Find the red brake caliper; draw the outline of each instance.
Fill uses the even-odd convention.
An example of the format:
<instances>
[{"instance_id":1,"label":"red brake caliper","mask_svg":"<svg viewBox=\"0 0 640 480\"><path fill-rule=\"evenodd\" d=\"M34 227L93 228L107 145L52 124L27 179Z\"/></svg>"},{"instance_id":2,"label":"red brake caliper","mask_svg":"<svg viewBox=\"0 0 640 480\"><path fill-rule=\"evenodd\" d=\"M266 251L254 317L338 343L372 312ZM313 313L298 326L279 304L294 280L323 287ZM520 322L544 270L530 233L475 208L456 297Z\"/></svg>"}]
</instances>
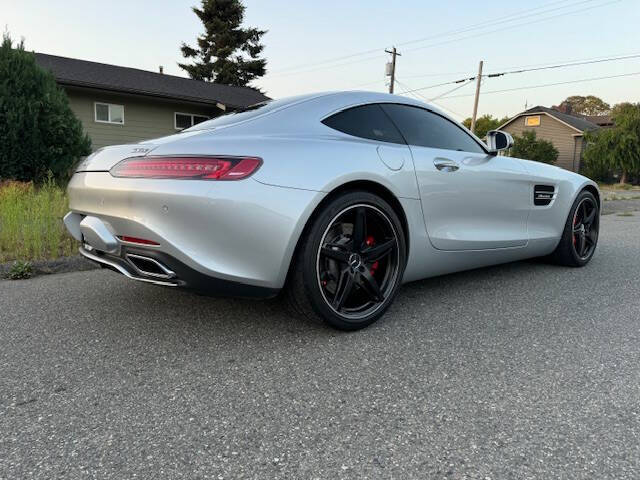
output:
<instances>
[{"instance_id":1,"label":"red brake caliper","mask_svg":"<svg viewBox=\"0 0 640 480\"><path fill-rule=\"evenodd\" d=\"M368 236L365 243L369 247L375 246L375 240L373 236ZM379 261L375 261L372 265L370 269L371 276L372 275L374 275L379 265Z\"/></svg>"}]
</instances>

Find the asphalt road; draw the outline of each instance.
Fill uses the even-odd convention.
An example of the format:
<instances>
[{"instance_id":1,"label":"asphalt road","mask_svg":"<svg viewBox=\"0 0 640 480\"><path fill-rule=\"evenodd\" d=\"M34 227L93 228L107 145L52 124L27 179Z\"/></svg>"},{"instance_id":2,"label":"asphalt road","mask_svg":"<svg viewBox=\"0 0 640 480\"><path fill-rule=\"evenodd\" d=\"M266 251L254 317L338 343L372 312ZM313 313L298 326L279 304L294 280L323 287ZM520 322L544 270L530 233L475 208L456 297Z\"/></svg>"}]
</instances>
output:
<instances>
[{"instance_id":1,"label":"asphalt road","mask_svg":"<svg viewBox=\"0 0 640 480\"><path fill-rule=\"evenodd\" d=\"M365 331L343 334L288 317L278 301L266 303L208 298L131 282L106 270L44 276L21 282L0 281L0 478L172 478L369 478L578 479L639 478L640 468L640 213L632 217L603 216L600 246L591 264L583 269L566 269L528 261L407 284L385 318Z\"/></svg>"}]
</instances>

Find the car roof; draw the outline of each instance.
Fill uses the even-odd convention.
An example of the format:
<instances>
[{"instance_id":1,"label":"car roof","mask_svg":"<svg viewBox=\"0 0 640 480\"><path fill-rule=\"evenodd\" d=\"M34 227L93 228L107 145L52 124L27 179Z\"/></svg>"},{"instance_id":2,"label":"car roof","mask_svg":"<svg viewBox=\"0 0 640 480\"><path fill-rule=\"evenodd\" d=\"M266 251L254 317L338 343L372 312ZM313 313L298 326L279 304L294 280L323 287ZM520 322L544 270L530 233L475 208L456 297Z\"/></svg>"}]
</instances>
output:
<instances>
[{"instance_id":1,"label":"car roof","mask_svg":"<svg viewBox=\"0 0 640 480\"><path fill-rule=\"evenodd\" d=\"M326 91L281 98L267 101L264 109L256 109L254 113L245 114L241 112L231 117L217 117L189 128L185 131L205 130L216 129L245 124L260 125L260 128L272 128L293 130L313 128L320 120L345 109L365 104L376 103L394 103L414 106L428 109L458 124L458 122L435 106L415 99L398 95L378 92L362 91ZM277 126L271 120L275 114L279 116Z\"/></svg>"}]
</instances>

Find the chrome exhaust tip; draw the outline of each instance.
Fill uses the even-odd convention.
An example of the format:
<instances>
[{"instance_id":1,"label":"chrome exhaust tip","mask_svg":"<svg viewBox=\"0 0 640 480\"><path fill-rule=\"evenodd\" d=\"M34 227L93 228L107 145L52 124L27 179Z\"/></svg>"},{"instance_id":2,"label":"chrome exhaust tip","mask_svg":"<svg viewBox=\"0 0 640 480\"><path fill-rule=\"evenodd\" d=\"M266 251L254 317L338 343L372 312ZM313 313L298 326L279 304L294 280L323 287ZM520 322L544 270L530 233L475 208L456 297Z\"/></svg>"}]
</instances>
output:
<instances>
[{"instance_id":1,"label":"chrome exhaust tip","mask_svg":"<svg viewBox=\"0 0 640 480\"><path fill-rule=\"evenodd\" d=\"M151 277L165 279L171 279L176 277L177 274L157 260L143 255L127 253L125 256L127 260L139 274Z\"/></svg>"}]
</instances>

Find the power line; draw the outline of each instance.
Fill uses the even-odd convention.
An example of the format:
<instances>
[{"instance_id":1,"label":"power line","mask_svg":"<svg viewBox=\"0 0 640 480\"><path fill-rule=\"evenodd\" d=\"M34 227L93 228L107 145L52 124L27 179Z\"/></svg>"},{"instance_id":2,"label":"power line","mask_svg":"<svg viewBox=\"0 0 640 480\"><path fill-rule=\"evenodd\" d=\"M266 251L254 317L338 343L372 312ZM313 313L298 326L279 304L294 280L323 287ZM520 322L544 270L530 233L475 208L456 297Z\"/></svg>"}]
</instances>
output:
<instances>
[{"instance_id":1,"label":"power line","mask_svg":"<svg viewBox=\"0 0 640 480\"><path fill-rule=\"evenodd\" d=\"M457 86L452 89L445 92L430 99L428 100L431 101L436 100L445 96L446 95L466 86L472 83L472 79L466 81L460 85Z\"/></svg>"},{"instance_id":2,"label":"power line","mask_svg":"<svg viewBox=\"0 0 640 480\"><path fill-rule=\"evenodd\" d=\"M506 71L526 69L530 67L537 67L553 65L560 63L567 63L565 64L573 63L594 61L595 64L599 60L617 57L620 59L628 57L632 57L636 55L640 55L640 53L626 53L624 54L612 54L595 57L583 58L568 60L561 60L549 61L540 63L506 67L504 67L496 70L501 71ZM459 71L457 72L450 72L409 75L404 75L403 78L408 79L443 76L462 75L473 75L474 72L468 71Z\"/></svg>"},{"instance_id":3,"label":"power line","mask_svg":"<svg viewBox=\"0 0 640 480\"><path fill-rule=\"evenodd\" d=\"M560 63L571 63L605 59L617 57L622 57L635 55L640 53L640 52L634 52L630 53L623 53L603 55L595 57L583 58L568 60L558 60L545 62L541 63L521 65L517 66L504 67L499 69L501 71L522 69L526 68L544 66L552 65Z\"/></svg>"},{"instance_id":4,"label":"power line","mask_svg":"<svg viewBox=\"0 0 640 480\"><path fill-rule=\"evenodd\" d=\"M495 33L515 28L524 27L537 23L556 18L576 13L580 13L623 1L624 0L613 0L608 2L586 8L565 12L555 15L536 20L532 20L527 22L508 26L497 29L479 33L463 37L452 39L404 50L406 52L410 52L447 44L481 36L489 35Z\"/></svg>"},{"instance_id":5,"label":"power line","mask_svg":"<svg viewBox=\"0 0 640 480\"><path fill-rule=\"evenodd\" d=\"M331 58L317 62L312 62L288 67L272 72L273 73L279 73L292 70L334 62L372 53L378 52L386 47L366 50L346 55ZM566 0L557 0L541 6L523 10L523 11L503 17L498 18L501 19L520 15L523 13L539 10L545 7L568 1ZM492 20L487 20L464 28L478 27L477 26L495 22ZM418 39L405 42L398 45L409 44L419 42L425 39ZM445 32L437 36L447 35L449 32ZM458 32L458 29L452 32ZM589 1L596 1L594 0L586 0ZM433 37L427 37L428 39Z\"/></svg>"},{"instance_id":6,"label":"power line","mask_svg":"<svg viewBox=\"0 0 640 480\"><path fill-rule=\"evenodd\" d=\"M456 34L465 33L469 31L477 30L483 28L488 25L496 25L521 20L529 17L541 15L555 11L564 9L587 3L590 3L599 0L581 0L573 3L535 13L527 13L529 12L546 8L546 7L560 3L566 3L563 1L552 2L548 4L530 9L514 14L509 15L488 21L484 21L470 26L455 30L450 31L443 34L435 34L419 39L401 43L397 45L404 45L417 43L435 38L439 38L443 36L448 36Z\"/></svg>"},{"instance_id":7,"label":"power line","mask_svg":"<svg viewBox=\"0 0 640 480\"><path fill-rule=\"evenodd\" d=\"M633 76L640 75L640 72L634 72L630 73L609 76L597 77L575 80L569 81L535 85L490 91L483 92L483 94L491 94L531 89L570 84L587 82L592 81ZM452 95L445 97L441 97L441 99L459 98L472 96L475 94L461 94L457 95Z\"/></svg>"},{"instance_id":8,"label":"power line","mask_svg":"<svg viewBox=\"0 0 640 480\"><path fill-rule=\"evenodd\" d=\"M432 103L445 110L455 115L460 118L464 118L464 116L457 112L434 101L429 99L422 95L416 92L410 93L410 95L419 100L420 100ZM409 89L410 87L402 82L396 78L396 83L397 83L404 88Z\"/></svg>"},{"instance_id":9,"label":"power line","mask_svg":"<svg viewBox=\"0 0 640 480\"><path fill-rule=\"evenodd\" d=\"M561 68L566 67L576 66L600 63L622 60L637 58L640 58L640 54L635 54L614 58L608 58L597 60L586 61L553 65L546 66L534 68L515 70L496 73L490 73L485 76L489 77L495 77L502 76L510 74L522 73L527 72Z\"/></svg>"},{"instance_id":10,"label":"power line","mask_svg":"<svg viewBox=\"0 0 640 480\"><path fill-rule=\"evenodd\" d=\"M498 17L504 19L515 17L508 20L499 21L491 20L473 25L462 29L458 29L432 36L400 43L397 45L403 45L421 42L433 38L454 35L468 31L475 30L500 23L504 23L516 21L528 17L540 15L548 13L552 11L573 7L582 4L599 0L582 0L582 1L532 14L524 15L523 14L544 8L561 2L552 2L547 5L521 11L521 12L504 17ZM350 65L355 63L359 63L381 58L382 55L371 56L366 58L344 63L340 63L336 65L326 65L337 61L347 59L380 51L381 49L372 49L352 54L325 60L320 62L309 63L274 71L269 73L282 74L310 66L325 65L323 68L317 68L289 73L289 75L306 73L324 69ZM408 51L413 51L421 49L462 40L492 33L498 32L502 30L523 26L529 24L525 23L494 30L434 44L409 49ZM623 0L614 0L609 2L584 9L580 9L548 17L535 21L529 23L537 23L541 21L605 6L611 3L616 3Z\"/></svg>"},{"instance_id":11,"label":"power line","mask_svg":"<svg viewBox=\"0 0 640 480\"><path fill-rule=\"evenodd\" d=\"M482 76L490 78L502 76L510 74L521 73L533 71L538 71L548 69L555 69L583 65L630 59L636 58L640 58L640 54L635 54L626 56L579 62L573 62L542 67L509 71L487 74ZM410 90L402 93L409 93L433 88L446 85L476 80L476 77L471 77L453 81L430 85Z\"/></svg>"}]
</instances>

